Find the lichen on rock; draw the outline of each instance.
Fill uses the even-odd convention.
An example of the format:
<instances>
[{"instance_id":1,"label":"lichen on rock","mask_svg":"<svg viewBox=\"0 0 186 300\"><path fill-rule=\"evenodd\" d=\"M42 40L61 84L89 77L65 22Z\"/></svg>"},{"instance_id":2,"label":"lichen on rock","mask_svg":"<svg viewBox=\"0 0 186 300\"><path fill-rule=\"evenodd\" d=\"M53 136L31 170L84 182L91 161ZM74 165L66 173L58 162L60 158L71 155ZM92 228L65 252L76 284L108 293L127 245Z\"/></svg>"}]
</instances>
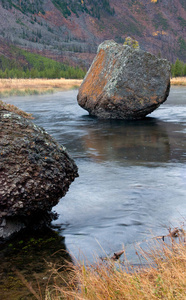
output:
<instances>
[{"instance_id":1,"label":"lichen on rock","mask_svg":"<svg viewBox=\"0 0 186 300\"><path fill-rule=\"evenodd\" d=\"M12 112L13 112L24 117L25 118L30 119L34 119L34 116L33 118L32 114L27 113L15 106L11 104L6 103L1 100L0 101L0 110L6 110Z\"/></svg>"},{"instance_id":2,"label":"lichen on rock","mask_svg":"<svg viewBox=\"0 0 186 300\"><path fill-rule=\"evenodd\" d=\"M170 64L167 60L158 58L154 55L139 49L135 49L128 46L118 44L112 40L108 40L99 45L97 54L80 87L77 99L80 106L88 111L90 115L97 116L98 118L111 119L139 119L143 118L150 113L166 100L168 96L170 87Z\"/></svg>"}]
</instances>

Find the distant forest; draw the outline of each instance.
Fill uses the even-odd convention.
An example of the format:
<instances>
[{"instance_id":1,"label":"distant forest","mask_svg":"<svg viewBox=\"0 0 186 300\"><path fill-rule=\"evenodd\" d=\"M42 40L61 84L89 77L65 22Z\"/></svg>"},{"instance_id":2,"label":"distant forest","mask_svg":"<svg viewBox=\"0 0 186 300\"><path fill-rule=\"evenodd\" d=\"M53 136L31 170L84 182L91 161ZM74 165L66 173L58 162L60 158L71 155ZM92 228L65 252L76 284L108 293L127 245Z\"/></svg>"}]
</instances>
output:
<instances>
[{"instance_id":1,"label":"distant forest","mask_svg":"<svg viewBox=\"0 0 186 300\"><path fill-rule=\"evenodd\" d=\"M53 4L57 7L56 8L60 10L65 18L69 17L72 13L73 12L78 17L79 17L79 13L85 12L92 16L97 18L100 19L101 12L105 12L110 15L114 15L115 13L114 8L111 8L109 1L110 0L86 0L86 2L82 0L52 0ZM43 0L37 0L33 1L21 0L23 1L17 0L0 0L2 4L3 8L8 9L14 8L21 11L21 12L25 14L27 13L36 14L40 13L45 14L45 12L43 8Z\"/></svg>"},{"instance_id":2,"label":"distant forest","mask_svg":"<svg viewBox=\"0 0 186 300\"><path fill-rule=\"evenodd\" d=\"M84 12L85 12L94 17L100 19L101 12L105 12L110 15L115 15L115 11L113 7L112 9L109 2L109 0L98 0L100 1L94 0L87 0L86 2L81 0L71 1L73 0L52 0L53 4L62 12L63 16L67 18L67 17L71 15L71 11L72 12L78 17L79 17L79 13Z\"/></svg>"},{"instance_id":3,"label":"distant forest","mask_svg":"<svg viewBox=\"0 0 186 300\"><path fill-rule=\"evenodd\" d=\"M176 64L172 64L171 73L172 73L172 77L186 76L186 63L185 63L182 61L178 59L177 59L175 63Z\"/></svg>"},{"instance_id":4,"label":"distant forest","mask_svg":"<svg viewBox=\"0 0 186 300\"><path fill-rule=\"evenodd\" d=\"M0 78L45 78L52 79L56 78L77 79L83 79L86 73L86 70L79 67L73 67L42 56L37 54L34 54L30 52L20 49L16 47L12 46L12 59L8 58L2 55L0 57ZM186 63L178 59L177 59L175 63L173 64L171 69L172 77L186 76Z\"/></svg>"},{"instance_id":5,"label":"distant forest","mask_svg":"<svg viewBox=\"0 0 186 300\"><path fill-rule=\"evenodd\" d=\"M31 53L27 51L12 47L12 51L14 54L15 58L10 59L2 55L0 57L0 78L50 78L48 79L56 78L77 79L81 79L85 77L86 71L79 67L73 67L42 56L40 55Z\"/></svg>"}]
</instances>

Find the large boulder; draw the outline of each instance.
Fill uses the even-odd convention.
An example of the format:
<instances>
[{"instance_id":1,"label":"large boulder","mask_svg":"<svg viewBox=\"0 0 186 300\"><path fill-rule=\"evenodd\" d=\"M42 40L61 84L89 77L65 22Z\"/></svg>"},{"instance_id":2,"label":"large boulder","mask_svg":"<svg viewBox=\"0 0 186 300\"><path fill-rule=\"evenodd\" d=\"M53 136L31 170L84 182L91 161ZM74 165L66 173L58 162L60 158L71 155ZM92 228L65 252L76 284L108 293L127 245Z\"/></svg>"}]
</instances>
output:
<instances>
[{"instance_id":1,"label":"large boulder","mask_svg":"<svg viewBox=\"0 0 186 300\"><path fill-rule=\"evenodd\" d=\"M125 46L118 44L112 40L102 43L98 48L97 54L79 89L77 99L80 106L88 111L90 115L106 119L139 119L143 118L154 110L167 99L170 87L170 64L167 60L158 58L152 54L129 46Z\"/></svg>"},{"instance_id":2,"label":"large boulder","mask_svg":"<svg viewBox=\"0 0 186 300\"><path fill-rule=\"evenodd\" d=\"M0 200L0 237L5 238L20 230L27 223L29 219L33 221L35 217L40 218L48 212L58 203L59 199L65 195L71 183L78 175L77 166L67 153L63 146L61 146L43 129L37 126L31 121L15 113L2 109L0 112Z\"/></svg>"}]
</instances>

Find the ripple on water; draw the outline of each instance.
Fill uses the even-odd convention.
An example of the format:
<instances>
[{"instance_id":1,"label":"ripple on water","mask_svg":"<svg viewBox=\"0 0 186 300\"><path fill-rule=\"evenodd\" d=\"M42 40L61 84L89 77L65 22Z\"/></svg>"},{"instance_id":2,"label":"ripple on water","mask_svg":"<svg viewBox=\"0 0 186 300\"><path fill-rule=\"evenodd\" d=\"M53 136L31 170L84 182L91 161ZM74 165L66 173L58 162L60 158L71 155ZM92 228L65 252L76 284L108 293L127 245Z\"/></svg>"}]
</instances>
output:
<instances>
[{"instance_id":1,"label":"ripple on water","mask_svg":"<svg viewBox=\"0 0 186 300\"><path fill-rule=\"evenodd\" d=\"M135 260L135 253L132 249L133 243L143 241L145 237L149 237L151 230L154 235L165 234L165 228L179 223L182 216L186 216L186 207L185 203L186 195L186 141L185 137L186 127L186 88L172 88L167 101L145 119L137 121L129 121L99 120L89 117L87 113L76 104L77 91L62 92L51 95L12 98L5 100L36 116L34 122L43 127L58 140L58 142L64 145L75 160L79 168L80 177L75 180L67 194L54 209L59 214L59 218L53 224L65 239L65 243L68 250L77 257L83 257L82 252L90 261L94 254L102 255L104 250L107 253L120 250L124 244L131 260Z\"/></svg>"}]
</instances>

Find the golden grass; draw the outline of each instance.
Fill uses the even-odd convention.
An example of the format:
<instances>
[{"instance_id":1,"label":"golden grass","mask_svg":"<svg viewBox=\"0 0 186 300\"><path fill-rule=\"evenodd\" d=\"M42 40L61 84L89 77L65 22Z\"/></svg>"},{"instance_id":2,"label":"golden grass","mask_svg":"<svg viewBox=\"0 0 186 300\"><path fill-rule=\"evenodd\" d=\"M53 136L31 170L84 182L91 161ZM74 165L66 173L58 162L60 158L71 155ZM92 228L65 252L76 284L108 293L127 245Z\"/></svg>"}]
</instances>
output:
<instances>
[{"instance_id":1,"label":"golden grass","mask_svg":"<svg viewBox=\"0 0 186 300\"><path fill-rule=\"evenodd\" d=\"M143 252L143 256L147 262L148 267L136 268L132 269L124 266L120 263L117 263L112 260L107 260L107 263L96 263L90 266L80 265L72 266L73 273L70 273L71 279L66 285L65 289L63 279L62 277L60 282L63 282L63 288L58 284L52 290L49 286L46 292L45 300L49 300L66 299L70 300L74 299L85 300L137 300L142 300L163 299L170 300L174 299L181 300L186 299L186 245L184 240L179 240L178 244L171 238L170 238L170 245L166 244L162 241L156 240L154 247L149 253Z\"/></svg>"},{"instance_id":2,"label":"golden grass","mask_svg":"<svg viewBox=\"0 0 186 300\"><path fill-rule=\"evenodd\" d=\"M186 77L175 77L177 78L172 78L171 81L171 85L177 85L186 86Z\"/></svg>"},{"instance_id":3,"label":"golden grass","mask_svg":"<svg viewBox=\"0 0 186 300\"><path fill-rule=\"evenodd\" d=\"M66 79L63 78L59 79L0 79L0 96L18 95L35 94L50 93L56 90L63 90L61 91L77 88L81 85L82 81L81 79Z\"/></svg>"},{"instance_id":4,"label":"golden grass","mask_svg":"<svg viewBox=\"0 0 186 300\"><path fill-rule=\"evenodd\" d=\"M15 95L30 95L35 94L52 93L57 90L63 91L77 88L81 85L82 81L82 79L66 79L62 78L60 79L0 79L0 97L3 97ZM176 78L172 78L171 81L171 85L179 85L186 86L186 77L178 77Z\"/></svg>"}]
</instances>

